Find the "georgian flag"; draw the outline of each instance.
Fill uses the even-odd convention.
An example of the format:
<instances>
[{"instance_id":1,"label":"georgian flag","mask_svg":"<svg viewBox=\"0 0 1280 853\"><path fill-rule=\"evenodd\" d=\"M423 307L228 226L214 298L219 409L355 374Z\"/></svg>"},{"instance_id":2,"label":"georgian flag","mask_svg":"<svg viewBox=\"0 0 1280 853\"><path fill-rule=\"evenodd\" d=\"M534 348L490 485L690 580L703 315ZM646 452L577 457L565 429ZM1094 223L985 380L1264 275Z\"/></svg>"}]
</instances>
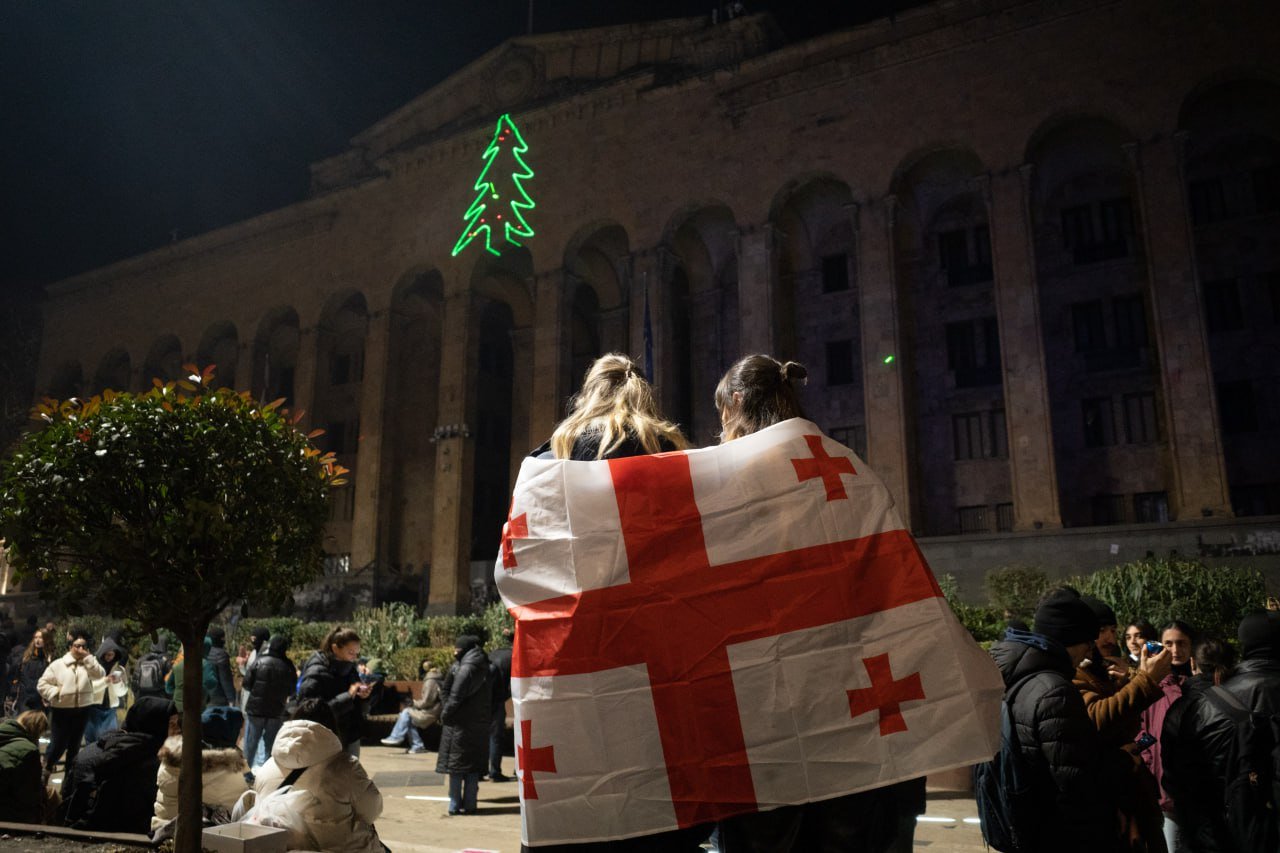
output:
<instances>
[{"instance_id":1,"label":"georgian flag","mask_svg":"<svg viewBox=\"0 0 1280 853\"><path fill-rule=\"evenodd\" d=\"M496 568L497 586L517 622L512 674L523 841L531 846L633 837L788 804L818 801L988 759L997 751L1002 681L993 663L954 618L911 535L901 525L884 484L855 455L805 420L792 419L719 447L597 462L526 459L519 474Z\"/></svg>"}]
</instances>

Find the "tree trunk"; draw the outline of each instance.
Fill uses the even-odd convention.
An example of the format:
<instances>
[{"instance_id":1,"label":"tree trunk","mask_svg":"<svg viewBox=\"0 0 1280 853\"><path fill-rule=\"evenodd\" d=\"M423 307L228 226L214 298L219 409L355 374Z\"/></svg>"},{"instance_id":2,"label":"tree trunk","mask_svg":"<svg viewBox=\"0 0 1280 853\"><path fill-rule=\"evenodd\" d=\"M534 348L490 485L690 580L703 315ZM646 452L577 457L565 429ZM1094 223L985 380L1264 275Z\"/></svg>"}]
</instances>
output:
<instances>
[{"instance_id":1,"label":"tree trunk","mask_svg":"<svg viewBox=\"0 0 1280 853\"><path fill-rule=\"evenodd\" d=\"M175 836L175 853L201 853L202 819L202 735L201 716L203 705L203 641L208 625L207 621L202 624L186 626L179 636L183 646L184 668L182 731L182 754L179 779L179 808Z\"/></svg>"}]
</instances>

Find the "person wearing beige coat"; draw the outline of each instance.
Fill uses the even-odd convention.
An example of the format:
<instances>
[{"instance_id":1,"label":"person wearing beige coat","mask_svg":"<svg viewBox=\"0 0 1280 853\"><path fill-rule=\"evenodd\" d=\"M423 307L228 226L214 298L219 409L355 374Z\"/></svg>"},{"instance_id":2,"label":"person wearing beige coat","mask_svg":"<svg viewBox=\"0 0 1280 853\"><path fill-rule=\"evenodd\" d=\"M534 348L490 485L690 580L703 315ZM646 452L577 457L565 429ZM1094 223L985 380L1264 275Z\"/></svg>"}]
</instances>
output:
<instances>
[{"instance_id":1,"label":"person wearing beige coat","mask_svg":"<svg viewBox=\"0 0 1280 853\"><path fill-rule=\"evenodd\" d=\"M202 749L202 802L204 806L224 809L229 816L239 798L249 787L245 777L249 768L239 749L232 745L224 745ZM157 776L157 795L151 827L153 834L170 821L176 819L179 806L179 779L182 755L182 738L179 734L167 738L159 753L160 764Z\"/></svg>"},{"instance_id":2,"label":"person wearing beige coat","mask_svg":"<svg viewBox=\"0 0 1280 853\"><path fill-rule=\"evenodd\" d=\"M37 683L37 690L44 701L51 709L50 741L45 754L45 772L50 773L65 751L67 766L71 764L79 752L88 715L96 695L99 702L103 695L95 689L95 682L101 683L106 677L106 672L89 650L90 634L82 629L74 627L70 633L72 644L68 653L50 664Z\"/></svg>"}]
</instances>

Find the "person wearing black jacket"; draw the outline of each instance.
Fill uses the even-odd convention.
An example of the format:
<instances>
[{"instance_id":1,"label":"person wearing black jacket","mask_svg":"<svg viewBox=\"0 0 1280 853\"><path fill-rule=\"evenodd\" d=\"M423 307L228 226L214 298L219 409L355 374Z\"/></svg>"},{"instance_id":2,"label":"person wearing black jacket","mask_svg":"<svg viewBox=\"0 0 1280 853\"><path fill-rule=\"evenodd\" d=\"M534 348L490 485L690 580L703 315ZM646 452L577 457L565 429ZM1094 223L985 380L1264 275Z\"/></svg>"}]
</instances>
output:
<instances>
[{"instance_id":1,"label":"person wearing black jacket","mask_svg":"<svg viewBox=\"0 0 1280 853\"><path fill-rule=\"evenodd\" d=\"M8 670L8 689L14 695L14 715L27 710L46 711L46 706L37 689L39 681L52 660L52 644L42 631L37 631L25 648L19 646L14 648L11 654Z\"/></svg>"},{"instance_id":2,"label":"person wearing black jacket","mask_svg":"<svg viewBox=\"0 0 1280 853\"><path fill-rule=\"evenodd\" d=\"M239 706L230 663L230 657L225 647L226 636L225 630L219 627L211 627L206 634L212 643L206 661L212 669L217 682L217 687L210 698L209 705Z\"/></svg>"},{"instance_id":3,"label":"person wearing black jacket","mask_svg":"<svg viewBox=\"0 0 1280 853\"><path fill-rule=\"evenodd\" d=\"M1219 688L1205 688L1183 698L1186 705L1176 726L1164 728L1161 747L1165 752L1164 784L1173 796L1186 822L1183 832L1195 851L1232 851L1236 853L1271 853L1280 848L1280 837L1272 820L1269 839L1258 825L1239 825L1228 819L1227 786L1240 775L1237 735L1238 722L1247 713L1260 722L1280 713L1280 611L1252 613L1242 621L1237 632L1243 660ZM1217 694L1219 690L1229 694L1229 698Z\"/></svg>"},{"instance_id":4,"label":"person wearing black jacket","mask_svg":"<svg viewBox=\"0 0 1280 853\"><path fill-rule=\"evenodd\" d=\"M270 754L277 734L285 718L287 700L293 695L297 681L297 670L287 656L290 640L284 634L270 637L258 653L244 676L243 688L247 695L245 706L246 726L244 741L244 754L256 770ZM260 741L264 748L259 752Z\"/></svg>"},{"instance_id":5,"label":"person wearing black jacket","mask_svg":"<svg viewBox=\"0 0 1280 853\"><path fill-rule=\"evenodd\" d=\"M1073 590L1053 590L1045 596L1035 614L1035 633L1011 630L989 650L1002 674L1008 696L1016 685L1010 712L1022 756L1032 771L1035 801L1043 804L1043 813L1036 826L1041 832L1029 848L1050 853L1121 851L1120 833L1115 816L1118 782L1110 777L1100 733L1088 716L1082 697L1072 681L1076 667L1084 659L1098 634L1098 618Z\"/></svg>"},{"instance_id":6,"label":"person wearing black jacket","mask_svg":"<svg viewBox=\"0 0 1280 853\"><path fill-rule=\"evenodd\" d=\"M68 768L62 787L62 822L70 828L108 832L127 832L149 834L157 791L158 753L168 732L170 718L177 713L171 700L143 696L128 710L123 728L108 733L95 743L82 750Z\"/></svg>"},{"instance_id":7,"label":"person wearing black jacket","mask_svg":"<svg viewBox=\"0 0 1280 853\"><path fill-rule=\"evenodd\" d=\"M494 670L491 697L490 739L489 746L489 780L496 782L507 782L510 778L502 773L503 743L506 725L506 702L511 696L510 682L511 676L512 649L510 645L512 638L511 629L503 629L504 646L490 651L489 658Z\"/></svg>"},{"instance_id":8,"label":"person wearing black jacket","mask_svg":"<svg viewBox=\"0 0 1280 853\"><path fill-rule=\"evenodd\" d=\"M449 775L449 814L475 814L479 780L487 765L492 691L492 673L490 664L477 636L463 634L455 640L455 657L457 662L450 673L441 718L444 727L441 735L436 772Z\"/></svg>"},{"instance_id":9,"label":"person wearing black jacket","mask_svg":"<svg viewBox=\"0 0 1280 853\"><path fill-rule=\"evenodd\" d=\"M328 702L338 722L337 734L349 755L359 757L361 731L371 692L371 685L361 681L357 668L361 647L361 639L354 629L338 626L326 636L321 648L304 663L298 693L299 699L316 698Z\"/></svg>"}]
</instances>

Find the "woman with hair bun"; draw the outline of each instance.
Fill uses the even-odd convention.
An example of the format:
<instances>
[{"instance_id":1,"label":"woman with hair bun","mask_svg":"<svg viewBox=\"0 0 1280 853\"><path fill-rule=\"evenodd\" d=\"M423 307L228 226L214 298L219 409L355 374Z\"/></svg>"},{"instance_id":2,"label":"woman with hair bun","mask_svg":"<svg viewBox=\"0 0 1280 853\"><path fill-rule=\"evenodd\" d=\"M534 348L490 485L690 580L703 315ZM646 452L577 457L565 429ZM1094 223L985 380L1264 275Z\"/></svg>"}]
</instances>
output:
<instances>
[{"instance_id":1,"label":"woman with hair bun","mask_svg":"<svg viewBox=\"0 0 1280 853\"><path fill-rule=\"evenodd\" d=\"M331 630L318 650L304 663L297 694L300 699L319 699L328 703L334 712L338 725L336 731L348 754L358 758L360 749L360 737L372 687L361 679L357 671L357 664L361 650L361 637L351 627L339 626Z\"/></svg>"},{"instance_id":2,"label":"woman with hair bun","mask_svg":"<svg viewBox=\"0 0 1280 853\"><path fill-rule=\"evenodd\" d=\"M911 849L916 816L924 811L925 797L924 779L917 779L827 800L737 816L719 822L719 849L724 853L782 853L819 850L864 851L894 851ZM721 443L733 441L790 419L805 417L794 383L807 381L807 369L796 361L781 362L765 354L752 354L737 361L722 378L715 391L715 403L721 419Z\"/></svg>"}]
</instances>

